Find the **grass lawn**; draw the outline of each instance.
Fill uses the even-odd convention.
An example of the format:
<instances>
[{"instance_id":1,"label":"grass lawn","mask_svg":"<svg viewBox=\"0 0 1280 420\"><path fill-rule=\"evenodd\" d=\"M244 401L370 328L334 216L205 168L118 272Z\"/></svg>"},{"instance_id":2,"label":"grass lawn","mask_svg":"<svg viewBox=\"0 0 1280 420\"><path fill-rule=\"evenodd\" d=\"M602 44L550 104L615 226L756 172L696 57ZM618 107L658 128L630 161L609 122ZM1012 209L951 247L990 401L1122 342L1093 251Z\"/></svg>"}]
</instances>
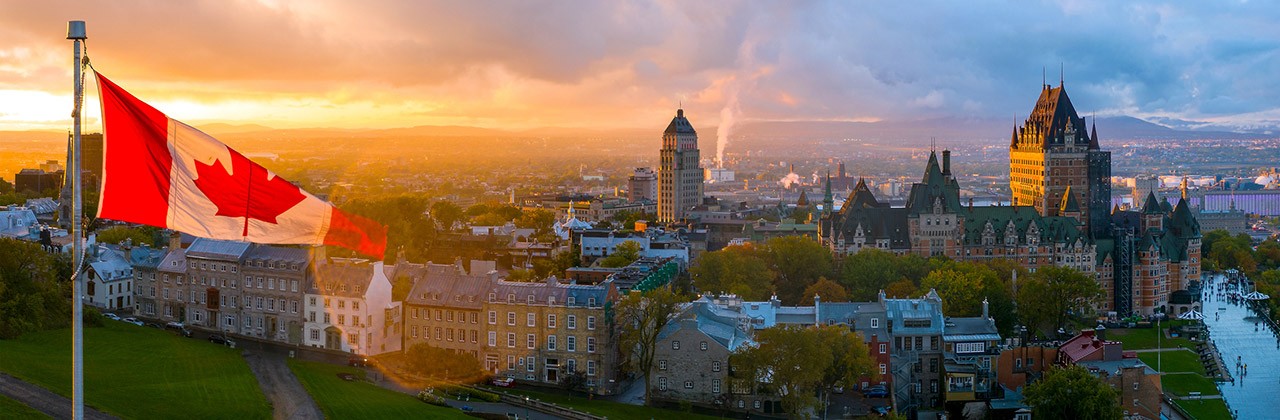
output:
<instances>
[{"instance_id":1,"label":"grass lawn","mask_svg":"<svg viewBox=\"0 0 1280 420\"><path fill-rule=\"evenodd\" d=\"M381 419L398 418L467 419L472 417L467 416L461 411L453 408L439 407L422 402L411 396L390 390L362 381L345 381L336 376L339 373L351 373L363 380L364 370L351 367L295 360L288 360L291 369L328 418L335 419Z\"/></svg>"},{"instance_id":2,"label":"grass lawn","mask_svg":"<svg viewBox=\"0 0 1280 420\"><path fill-rule=\"evenodd\" d=\"M1219 399L1207 399L1205 400L1192 401L1186 400L1176 400L1175 403L1189 413L1195 419L1230 419L1231 415L1223 401Z\"/></svg>"},{"instance_id":3,"label":"grass lawn","mask_svg":"<svg viewBox=\"0 0 1280 420\"><path fill-rule=\"evenodd\" d=\"M1188 372L1204 375L1206 371L1197 354L1189 351L1181 350L1167 350L1159 352L1148 352L1138 353L1138 357L1145 363L1153 369L1157 369L1157 357L1159 354L1160 364L1160 370L1164 372L1173 372L1177 373Z\"/></svg>"},{"instance_id":4,"label":"grass lawn","mask_svg":"<svg viewBox=\"0 0 1280 420\"><path fill-rule=\"evenodd\" d=\"M49 419L50 417L18 401L14 400L0 394L0 413L3 413L2 417L6 419Z\"/></svg>"},{"instance_id":5,"label":"grass lawn","mask_svg":"<svg viewBox=\"0 0 1280 420\"><path fill-rule=\"evenodd\" d=\"M106 320L106 327L86 328L84 338L85 369L84 374L86 403L100 410L124 418L134 419L147 418L232 418L243 419L271 418L271 408L239 351L200 340L181 338L171 332ZM71 329L27 333L15 340L0 340L0 370L65 396L71 395Z\"/></svg>"},{"instance_id":6,"label":"grass lawn","mask_svg":"<svg viewBox=\"0 0 1280 420\"><path fill-rule=\"evenodd\" d=\"M1201 392L1201 395L1219 395L1219 391L1212 380L1203 376L1195 374L1183 373L1185 374L1167 374L1162 376L1162 384L1164 392L1180 396L1186 396L1191 392L1196 391Z\"/></svg>"},{"instance_id":7,"label":"grass lawn","mask_svg":"<svg viewBox=\"0 0 1280 420\"><path fill-rule=\"evenodd\" d=\"M489 387L481 387L496 393L508 392L512 394L521 395L567 407L592 414L606 417L612 420L646 420L678 417L682 420L713 419L719 418L704 415L664 409L626 404L603 400L591 400L581 397L573 397L549 393L519 389L512 389Z\"/></svg>"},{"instance_id":8,"label":"grass lawn","mask_svg":"<svg viewBox=\"0 0 1280 420\"><path fill-rule=\"evenodd\" d=\"M1106 336L1108 340L1122 341L1124 350L1157 349L1157 329L1153 328L1133 328L1131 329L1111 329L1106 331ZM1159 340L1160 348L1169 348L1180 347L1195 350L1197 345L1188 339L1163 337Z\"/></svg>"}]
</instances>

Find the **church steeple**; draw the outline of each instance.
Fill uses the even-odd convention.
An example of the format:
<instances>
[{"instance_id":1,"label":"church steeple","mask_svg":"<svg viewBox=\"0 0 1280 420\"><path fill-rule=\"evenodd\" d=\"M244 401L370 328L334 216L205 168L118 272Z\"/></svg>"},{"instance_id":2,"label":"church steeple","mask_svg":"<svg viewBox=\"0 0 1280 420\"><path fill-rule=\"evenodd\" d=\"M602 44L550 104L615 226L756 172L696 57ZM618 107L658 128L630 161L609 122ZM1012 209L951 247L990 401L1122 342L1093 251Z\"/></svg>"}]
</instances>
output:
<instances>
[{"instance_id":1,"label":"church steeple","mask_svg":"<svg viewBox=\"0 0 1280 420\"><path fill-rule=\"evenodd\" d=\"M823 212L827 214L832 213L834 204L832 191L831 176L830 171L828 170L825 181L823 203Z\"/></svg>"}]
</instances>

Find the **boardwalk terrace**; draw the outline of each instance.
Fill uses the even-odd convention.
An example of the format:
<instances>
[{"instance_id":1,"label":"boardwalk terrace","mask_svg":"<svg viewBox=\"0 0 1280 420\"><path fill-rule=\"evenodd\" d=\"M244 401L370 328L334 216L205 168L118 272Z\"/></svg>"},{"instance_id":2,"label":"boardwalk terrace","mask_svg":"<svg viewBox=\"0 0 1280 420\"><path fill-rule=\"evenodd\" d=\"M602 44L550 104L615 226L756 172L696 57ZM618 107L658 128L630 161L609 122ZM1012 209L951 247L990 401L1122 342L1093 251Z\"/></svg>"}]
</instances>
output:
<instances>
[{"instance_id":1,"label":"boardwalk terrace","mask_svg":"<svg viewBox=\"0 0 1280 420\"><path fill-rule=\"evenodd\" d=\"M484 368L495 375L548 385L567 386L602 395L615 394L618 358L616 339L606 307L617 300L618 292L611 280L594 285L579 285L562 282L554 277L538 282L510 282L498 279L490 264L474 264L469 274L460 265L402 264L396 267L394 277L406 276L415 282L405 302L407 330L405 348L421 343L472 355L478 359Z\"/></svg>"}]
</instances>

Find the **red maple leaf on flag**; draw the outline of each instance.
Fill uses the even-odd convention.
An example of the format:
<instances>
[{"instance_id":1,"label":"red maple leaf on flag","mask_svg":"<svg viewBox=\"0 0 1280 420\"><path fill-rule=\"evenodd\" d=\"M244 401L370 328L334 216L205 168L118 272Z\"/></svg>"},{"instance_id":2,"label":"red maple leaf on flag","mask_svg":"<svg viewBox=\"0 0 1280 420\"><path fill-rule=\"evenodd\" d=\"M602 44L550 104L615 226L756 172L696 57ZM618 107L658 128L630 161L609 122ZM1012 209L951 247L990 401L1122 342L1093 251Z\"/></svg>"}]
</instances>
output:
<instances>
[{"instance_id":1,"label":"red maple leaf on flag","mask_svg":"<svg viewBox=\"0 0 1280 420\"><path fill-rule=\"evenodd\" d=\"M232 165L232 173L228 173L218 159L208 165L195 161L198 178L193 182L218 208L216 215L232 217L245 217L275 224L279 215L293 207L305 199L299 188L278 176L268 179L268 171L237 152L228 148Z\"/></svg>"}]
</instances>

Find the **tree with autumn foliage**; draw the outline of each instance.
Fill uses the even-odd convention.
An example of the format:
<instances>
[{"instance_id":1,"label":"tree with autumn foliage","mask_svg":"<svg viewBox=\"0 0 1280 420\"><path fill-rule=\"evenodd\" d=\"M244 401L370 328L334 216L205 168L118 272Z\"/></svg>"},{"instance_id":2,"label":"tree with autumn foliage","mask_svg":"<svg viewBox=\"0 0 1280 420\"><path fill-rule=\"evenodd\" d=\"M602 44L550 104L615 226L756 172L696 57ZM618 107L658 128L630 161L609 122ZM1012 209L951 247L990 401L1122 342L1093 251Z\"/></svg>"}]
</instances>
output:
<instances>
[{"instance_id":1,"label":"tree with autumn foliage","mask_svg":"<svg viewBox=\"0 0 1280 420\"><path fill-rule=\"evenodd\" d=\"M829 386L840 384L850 386L859 378L872 376L872 358L861 337L846 326L831 325L817 327L779 326L755 331L756 346L747 347L731 356L731 363L738 375L745 375L748 383L759 383L769 392L777 394L788 414L798 418L806 417L812 412L819 412L824 408L817 392Z\"/></svg>"},{"instance_id":2,"label":"tree with autumn foliage","mask_svg":"<svg viewBox=\"0 0 1280 420\"><path fill-rule=\"evenodd\" d=\"M1119 403L1120 393L1081 366L1050 369L1043 378L1027 386L1024 395L1026 404L1031 405L1035 419L1116 419L1122 417L1122 409Z\"/></svg>"},{"instance_id":3,"label":"tree with autumn foliage","mask_svg":"<svg viewBox=\"0 0 1280 420\"><path fill-rule=\"evenodd\" d=\"M812 301L815 295L820 297L823 302L848 302L849 297L847 291L844 287L837 283L824 277L820 277L817 281L807 287L803 293L803 301Z\"/></svg>"},{"instance_id":4,"label":"tree with autumn foliage","mask_svg":"<svg viewBox=\"0 0 1280 420\"><path fill-rule=\"evenodd\" d=\"M1025 281L1020 280L1017 298L1018 304L1018 312L1024 324L1030 327L1048 327L1048 331L1056 331L1064 326L1071 311L1089 310L1105 293L1093 278L1077 270L1067 267L1047 266L1040 268Z\"/></svg>"},{"instance_id":5,"label":"tree with autumn foliage","mask_svg":"<svg viewBox=\"0 0 1280 420\"><path fill-rule=\"evenodd\" d=\"M650 381L659 333L673 318L680 304L688 300L677 294L668 287L659 287L644 292L633 290L617 304L615 314L616 324L620 327L619 348L623 355L623 360L632 371L640 373L644 378L647 385ZM650 401L650 386L645 386L645 401L647 405Z\"/></svg>"}]
</instances>

